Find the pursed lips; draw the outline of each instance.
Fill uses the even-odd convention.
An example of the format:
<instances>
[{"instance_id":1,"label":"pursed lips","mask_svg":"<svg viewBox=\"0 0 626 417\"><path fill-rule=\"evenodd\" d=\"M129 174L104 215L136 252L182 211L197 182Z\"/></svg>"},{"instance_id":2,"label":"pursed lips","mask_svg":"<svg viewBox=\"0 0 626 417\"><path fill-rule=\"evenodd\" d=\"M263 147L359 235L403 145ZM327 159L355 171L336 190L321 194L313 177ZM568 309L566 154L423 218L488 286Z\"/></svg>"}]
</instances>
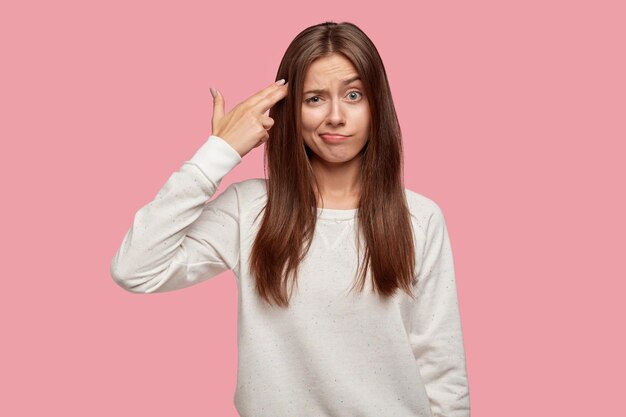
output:
<instances>
[{"instance_id":1,"label":"pursed lips","mask_svg":"<svg viewBox=\"0 0 626 417\"><path fill-rule=\"evenodd\" d=\"M344 135L336 133L321 133L320 136L338 137L348 137L348 135Z\"/></svg>"},{"instance_id":2,"label":"pursed lips","mask_svg":"<svg viewBox=\"0 0 626 417\"><path fill-rule=\"evenodd\" d=\"M346 141L349 136L334 134L322 133L324 134L320 134L320 137L325 141L331 143L340 143Z\"/></svg>"}]
</instances>

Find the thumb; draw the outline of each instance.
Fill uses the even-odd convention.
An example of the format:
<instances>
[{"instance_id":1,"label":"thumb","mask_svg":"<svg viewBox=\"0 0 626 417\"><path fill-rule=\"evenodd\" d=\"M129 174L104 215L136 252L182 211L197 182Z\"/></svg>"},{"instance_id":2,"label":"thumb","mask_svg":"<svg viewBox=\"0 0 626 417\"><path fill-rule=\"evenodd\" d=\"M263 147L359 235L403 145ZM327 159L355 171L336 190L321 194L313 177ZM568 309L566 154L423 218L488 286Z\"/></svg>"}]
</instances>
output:
<instances>
[{"instance_id":1,"label":"thumb","mask_svg":"<svg viewBox=\"0 0 626 417\"><path fill-rule=\"evenodd\" d=\"M215 89L216 88L211 87L211 93L213 97L213 107L212 124L212 128L214 127L214 123L219 121L224 115L224 109L225 101L219 90Z\"/></svg>"}]
</instances>

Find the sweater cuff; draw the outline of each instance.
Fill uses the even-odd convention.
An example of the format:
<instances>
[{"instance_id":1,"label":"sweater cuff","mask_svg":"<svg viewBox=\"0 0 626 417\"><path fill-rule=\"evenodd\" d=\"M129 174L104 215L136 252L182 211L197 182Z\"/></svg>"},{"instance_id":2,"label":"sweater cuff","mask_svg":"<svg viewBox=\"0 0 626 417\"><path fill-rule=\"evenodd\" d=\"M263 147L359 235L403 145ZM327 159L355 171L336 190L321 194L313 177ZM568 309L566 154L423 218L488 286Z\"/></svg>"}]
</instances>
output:
<instances>
[{"instance_id":1,"label":"sweater cuff","mask_svg":"<svg viewBox=\"0 0 626 417\"><path fill-rule=\"evenodd\" d=\"M223 139L214 135L210 135L208 139L197 151L192 158L188 161L198 166L208 178L215 183L219 183L223 177L242 161L242 158L236 150Z\"/></svg>"}]
</instances>

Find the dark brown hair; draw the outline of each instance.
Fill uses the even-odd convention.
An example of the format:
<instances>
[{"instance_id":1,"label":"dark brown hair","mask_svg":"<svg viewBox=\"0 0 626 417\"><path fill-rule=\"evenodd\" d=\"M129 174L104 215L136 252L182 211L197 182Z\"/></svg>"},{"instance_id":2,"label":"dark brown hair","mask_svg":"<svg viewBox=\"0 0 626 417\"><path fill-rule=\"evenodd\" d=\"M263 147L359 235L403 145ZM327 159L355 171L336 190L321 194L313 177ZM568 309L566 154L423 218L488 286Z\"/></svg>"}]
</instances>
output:
<instances>
[{"instance_id":1,"label":"dark brown hair","mask_svg":"<svg viewBox=\"0 0 626 417\"><path fill-rule=\"evenodd\" d=\"M301 110L303 84L307 70L314 60L332 53L340 53L351 61L361 77L369 105L371 118L369 139L361 152L361 192L358 210L358 239L362 233L366 242L364 260L357 282L362 292L369 267L373 289L384 297L393 296L399 287L413 298L412 287L415 282L415 252L410 214L406 200L403 179L401 132L383 63L375 46L365 33L352 23L325 22L307 28L297 35L288 47L279 66L276 78L288 81L288 95L271 108L269 114L275 121L265 145L265 166L267 177L267 203L263 209L264 215L251 252L250 271L256 278L257 293L271 305L273 298L279 306L288 307L291 292L287 291L290 274L292 278L291 291L296 281L298 266L310 248L317 218L316 180L309 161L311 153L301 134Z\"/></svg>"}]
</instances>

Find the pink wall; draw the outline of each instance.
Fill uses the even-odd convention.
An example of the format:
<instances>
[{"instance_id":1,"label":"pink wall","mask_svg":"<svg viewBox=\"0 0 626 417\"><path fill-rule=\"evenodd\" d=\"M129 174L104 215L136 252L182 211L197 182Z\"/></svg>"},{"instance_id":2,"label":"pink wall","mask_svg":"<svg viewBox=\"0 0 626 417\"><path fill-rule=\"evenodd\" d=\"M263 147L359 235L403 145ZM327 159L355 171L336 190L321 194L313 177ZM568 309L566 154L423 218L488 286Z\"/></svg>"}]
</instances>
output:
<instances>
[{"instance_id":1,"label":"pink wall","mask_svg":"<svg viewBox=\"0 0 626 417\"><path fill-rule=\"evenodd\" d=\"M184 291L149 296L126 293L109 277L109 265L137 210L152 199L165 181L209 137L212 106L209 85L221 89L228 109L271 82L286 46L301 29L326 20L355 22L374 40L385 63L405 140L406 186L439 202L445 214L454 251L470 383L472 415L483 417L616 415L621 407L624 371L624 270L625 198L626 82L624 6L618 1L545 1L393 2L369 6L357 1L223 3L177 2L166 6L148 2L48 2L3 6L0 15L2 38L2 168L4 250L3 261L1 383L0 416L236 416L233 401L236 372L236 284L230 272ZM263 175L261 147L256 149L224 180L218 193L232 182Z\"/></svg>"}]
</instances>

